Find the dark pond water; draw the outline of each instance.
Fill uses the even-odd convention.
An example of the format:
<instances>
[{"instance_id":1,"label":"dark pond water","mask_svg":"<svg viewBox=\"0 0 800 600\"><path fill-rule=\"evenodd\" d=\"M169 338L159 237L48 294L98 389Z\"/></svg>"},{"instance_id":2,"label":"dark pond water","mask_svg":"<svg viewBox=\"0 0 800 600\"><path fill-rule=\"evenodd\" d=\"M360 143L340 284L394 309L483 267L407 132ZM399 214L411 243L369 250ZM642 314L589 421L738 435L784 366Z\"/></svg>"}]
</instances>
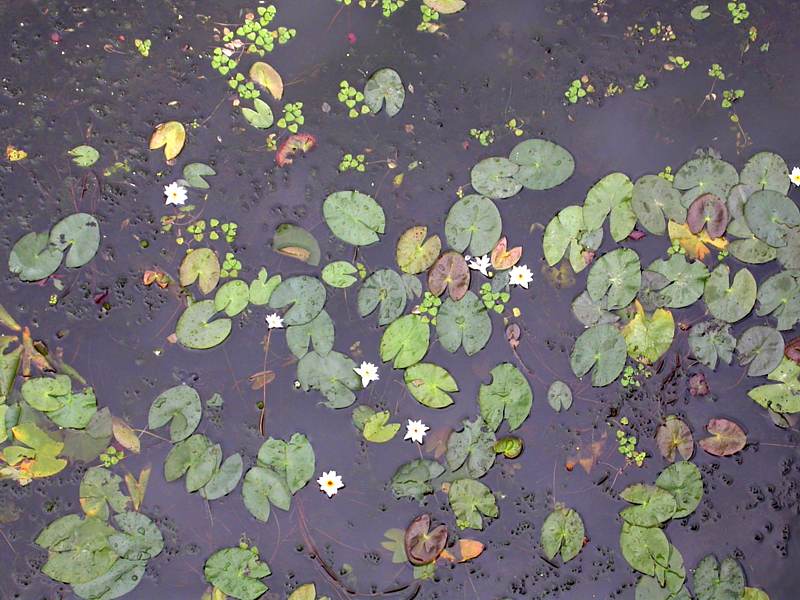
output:
<instances>
[{"instance_id":1,"label":"dark pond water","mask_svg":"<svg viewBox=\"0 0 800 600\"><path fill-rule=\"evenodd\" d=\"M545 275L540 228L563 206L581 203L590 185L610 171L621 171L633 178L683 164L697 149L712 147L739 169L754 151L774 150L791 165L800 163L798 11L792 1L748 2L751 16L745 25L733 26L722 2L714 2L712 17L699 23L688 17L692 2L623 0L594 3L609 16L606 24L592 11L592 1L470 0L466 11L444 18L438 35L416 31L420 13L414 0L387 20L375 9L343 8L333 0L277 0L278 24L297 27L297 38L266 57L287 82L285 100L304 102L305 131L317 137L317 149L287 167L278 169L260 131L245 125L223 79L208 66L214 23L241 23L245 5L218 1L119 0L98 2L0 1L0 127L4 141L28 152L23 162L0 162L0 242L3 264L14 242L26 231L41 230L77 209L97 215L103 236L97 258L81 270L60 269L62 287L21 283L3 268L1 304L51 349L63 348L65 359L95 388L99 404L141 429L154 396L181 381L195 386L204 400L219 392L224 407L205 410L199 430L252 465L262 440L258 428L260 391L251 391L247 377L263 368L263 313L238 316L228 343L208 351L188 351L168 341L183 303L175 283L166 290L142 285L142 272L156 268L175 275L184 251L162 227L164 185L178 178L187 162L207 162L218 172L205 199L190 191L207 216L240 224L233 247L248 280L264 265L272 273L318 275L319 270L270 250L274 227L289 221L309 229L322 245L322 263L353 257L351 248L332 237L321 216L321 202L331 191L356 188L377 198L387 213L386 243L358 251L368 270L394 265L394 241L408 227L422 223L441 235L445 215L478 159L507 153L517 141L503 126L512 117L523 123L525 136L552 139L575 155L576 172L566 184L545 192L527 191L499 204L508 239L520 245L536 278L527 293L514 291L523 333L518 354L529 368L534 411L519 431L526 449L518 460L503 459L482 479L497 496L500 517L472 536L486 544L485 554L470 563L439 567L433 580L416 583L409 565L395 565L381 543L385 529L405 527L422 509L413 502L395 500L387 483L398 466L420 455L411 443L368 444L360 439L349 410L334 411L318 403L321 396L294 389L295 369L283 336L273 334L268 362L278 375L267 391L266 431L277 438L304 431L315 448L318 469L337 469L348 486L331 501L312 482L295 497L291 512L274 511L267 524L258 522L245 510L239 490L211 504L162 477L169 442L144 434L141 454L128 456L115 470L136 472L151 463L153 472L143 509L161 528L167 546L129 598L197 599L204 593L203 563L213 551L248 537L272 568L267 597L283 598L300 583L311 582L333 598L381 596L424 599L499 598L633 599L636 576L619 553L619 490L634 482L651 482L664 466L652 436L665 413L679 414L700 438L708 418L725 416L745 426L750 444L735 457L717 458L698 449L693 459L703 473L705 496L695 514L669 524L668 536L691 568L707 553L737 556L749 581L778 600L798 597L799 432L781 429L745 394L751 386L738 366L702 369L688 361L687 333L680 329L659 373L632 392L616 384L599 389L574 379L568 354L582 327L569 311L569 302L584 288L586 271L556 287ZM49 521L80 510L77 487L87 466L76 461L58 475L23 486L1 482L0 598L72 598L70 590L39 573L47 555L31 541ZM402 372L381 366L381 379L359 394L359 403L390 410L395 421L421 417L436 433L477 414L477 390L497 362L515 361L497 318L493 339L471 359L433 344L427 360L446 366L460 383L454 406L438 412L417 405L402 386ZM349 119L336 98L340 80L363 83L364 75L386 65L398 70L409 90L399 116ZM352 291L328 293L327 309L336 323L336 349L377 363L381 331L373 318L359 319ZM590 543L566 566L546 561L539 546L540 526L558 500L582 514ZM172 168L146 146L154 125L171 119L190 124L187 145ZM643 468L623 467L607 418L628 415L649 456ZM711 63L722 63L732 87L747 91L736 107L741 130L718 102L704 102ZM610 437L592 471L565 469L565 460L607 433ZM556 413L546 404L547 387L557 378L569 383L577 397L571 411ZM65 151L83 142L96 147L102 158L89 172L72 164ZM565 104L564 89L586 73L596 89L589 102ZM369 150L367 173L337 171L342 153ZM438 491L423 508L455 530L446 495ZM690 396L687 377L704 370L714 399ZM635 244L644 264L664 253L663 239L646 238ZM678 40L650 42L648 29L658 21L673 28ZM469 136L470 128L494 129L497 139L486 149ZM676 313L676 320L689 323L703 318L703 304ZM687 70L663 70L669 54L691 60ZM133 47L133 38L152 39L150 57L144 60ZM742 53L749 25L758 26L758 41ZM635 23L645 26L642 43L625 33ZM751 317L735 326L736 333L768 319ZM102 173L117 161L126 162L129 172ZM626 87L621 95L603 97L612 82ZM638 74L646 74L649 89L633 91ZM665 382L679 355L681 367ZM399 188L391 179L404 172Z\"/></svg>"}]
</instances>

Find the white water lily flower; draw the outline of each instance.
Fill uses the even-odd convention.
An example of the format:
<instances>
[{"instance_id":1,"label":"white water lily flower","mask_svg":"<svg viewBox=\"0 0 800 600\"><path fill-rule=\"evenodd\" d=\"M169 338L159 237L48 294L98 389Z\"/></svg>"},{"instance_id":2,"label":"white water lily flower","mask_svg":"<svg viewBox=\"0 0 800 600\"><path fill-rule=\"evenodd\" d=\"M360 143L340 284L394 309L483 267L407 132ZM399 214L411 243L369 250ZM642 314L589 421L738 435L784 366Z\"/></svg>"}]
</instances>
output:
<instances>
[{"instance_id":1,"label":"white water lily flower","mask_svg":"<svg viewBox=\"0 0 800 600\"><path fill-rule=\"evenodd\" d=\"M266 321L268 329L279 328L284 328L283 318L275 312L271 314L266 316Z\"/></svg>"},{"instance_id":2,"label":"white water lily flower","mask_svg":"<svg viewBox=\"0 0 800 600\"><path fill-rule=\"evenodd\" d=\"M529 268L525 265L519 265L513 267L510 272L510 278L509 283L512 285L518 285L528 290L528 284L533 281L533 275Z\"/></svg>"},{"instance_id":3,"label":"white water lily flower","mask_svg":"<svg viewBox=\"0 0 800 600\"><path fill-rule=\"evenodd\" d=\"M321 491L327 494L328 497L331 498L338 493L339 489L343 488L344 484L340 475L337 475L336 471L332 470L324 473L317 479Z\"/></svg>"},{"instance_id":4,"label":"white water lily flower","mask_svg":"<svg viewBox=\"0 0 800 600\"><path fill-rule=\"evenodd\" d=\"M372 363L364 361L360 366L354 369L355 373L361 377L362 385L365 389L370 382L379 380L378 368Z\"/></svg>"},{"instance_id":5,"label":"white water lily flower","mask_svg":"<svg viewBox=\"0 0 800 600\"><path fill-rule=\"evenodd\" d=\"M420 420L409 420L407 422L407 430L403 440L411 440L420 444L422 444L423 440L429 429L430 428Z\"/></svg>"},{"instance_id":6,"label":"white water lily flower","mask_svg":"<svg viewBox=\"0 0 800 600\"><path fill-rule=\"evenodd\" d=\"M164 194L166 197L166 205L183 205L188 198L187 189L176 182L174 182L164 187Z\"/></svg>"},{"instance_id":7,"label":"white water lily flower","mask_svg":"<svg viewBox=\"0 0 800 600\"><path fill-rule=\"evenodd\" d=\"M489 273L488 270L491 265L491 260L488 254L480 257L473 257L470 259L468 259L468 267L473 270L477 270L486 277L489 277Z\"/></svg>"},{"instance_id":8,"label":"white water lily flower","mask_svg":"<svg viewBox=\"0 0 800 600\"><path fill-rule=\"evenodd\" d=\"M800 187L800 167L794 166L790 175L790 179L794 185Z\"/></svg>"}]
</instances>

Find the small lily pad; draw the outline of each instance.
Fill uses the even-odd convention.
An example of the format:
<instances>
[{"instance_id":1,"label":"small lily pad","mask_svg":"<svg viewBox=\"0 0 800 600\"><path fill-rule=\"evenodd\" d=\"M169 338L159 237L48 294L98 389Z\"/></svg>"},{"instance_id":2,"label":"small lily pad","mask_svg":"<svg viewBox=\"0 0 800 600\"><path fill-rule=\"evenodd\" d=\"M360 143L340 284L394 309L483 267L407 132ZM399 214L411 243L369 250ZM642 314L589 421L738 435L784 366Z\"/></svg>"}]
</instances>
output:
<instances>
[{"instance_id":1,"label":"small lily pad","mask_svg":"<svg viewBox=\"0 0 800 600\"><path fill-rule=\"evenodd\" d=\"M364 88L364 102L369 108L372 113L378 113L384 105L386 113L389 117L395 116L402 108L405 98L405 90L400 75L392 68L382 68L371 75Z\"/></svg>"}]
</instances>

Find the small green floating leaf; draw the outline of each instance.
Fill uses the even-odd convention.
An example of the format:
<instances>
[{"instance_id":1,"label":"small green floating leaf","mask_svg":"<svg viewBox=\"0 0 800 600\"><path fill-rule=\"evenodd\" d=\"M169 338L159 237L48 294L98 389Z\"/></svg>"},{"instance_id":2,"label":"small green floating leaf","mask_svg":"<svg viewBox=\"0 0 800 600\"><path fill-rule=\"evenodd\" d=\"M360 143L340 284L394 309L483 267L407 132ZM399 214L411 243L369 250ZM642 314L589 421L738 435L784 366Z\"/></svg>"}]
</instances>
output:
<instances>
[{"instance_id":1,"label":"small green floating leaf","mask_svg":"<svg viewBox=\"0 0 800 600\"><path fill-rule=\"evenodd\" d=\"M68 155L72 157L74 163L79 166L87 168L95 164L100 156L98 151L90 145L79 145L68 151Z\"/></svg>"},{"instance_id":2,"label":"small green floating leaf","mask_svg":"<svg viewBox=\"0 0 800 600\"><path fill-rule=\"evenodd\" d=\"M676 508L672 518L683 518L693 513L701 501L703 494L703 485L701 473L697 466L687 461L679 461L665 468L655 481L655 485L662 489L667 491L675 498Z\"/></svg>"},{"instance_id":3,"label":"small green floating leaf","mask_svg":"<svg viewBox=\"0 0 800 600\"><path fill-rule=\"evenodd\" d=\"M459 479L452 482L448 493L451 508L456 517L458 527L462 529L469 528L480 530L484 527L482 516L491 517L497 517L499 513L494 496L489 488L482 483L473 479Z\"/></svg>"},{"instance_id":4,"label":"small green floating leaf","mask_svg":"<svg viewBox=\"0 0 800 600\"><path fill-rule=\"evenodd\" d=\"M752 377L766 375L773 371L782 362L784 351L784 341L780 332L773 328L764 326L753 326L745 331L737 342L736 350L738 357L738 361L741 366L748 365L747 375Z\"/></svg>"},{"instance_id":5,"label":"small green floating leaf","mask_svg":"<svg viewBox=\"0 0 800 600\"><path fill-rule=\"evenodd\" d=\"M302 325L292 325L286 328L286 341L291 352L298 358L302 358L311 348L321 355L325 355L332 350L334 341L334 324L327 311L322 310L313 320Z\"/></svg>"},{"instance_id":6,"label":"small green floating leaf","mask_svg":"<svg viewBox=\"0 0 800 600\"><path fill-rule=\"evenodd\" d=\"M467 356L472 356L485 347L491 336L492 328L491 319L487 310L478 296L469 290L460 300L445 299L440 308L436 320L436 329L440 343L448 352L455 353L462 345Z\"/></svg>"},{"instance_id":7,"label":"small green floating leaf","mask_svg":"<svg viewBox=\"0 0 800 600\"><path fill-rule=\"evenodd\" d=\"M398 241L396 251L396 258L398 265L404 273L417 274L426 271L438 257L441 250L441 241L438 235L434 235L426 239L427 231L427 226L416 226L408 229L403 233Z\"/></svg>"},{"instance_id":8,"label":"small green floating leaf","mask_svg":"<svg viewBox=\"0 0 800 600\"><path fill-rule=\"evenodd\" d=\"M689 15L695 20L702 21L710 16L709 5L701 4L693 7Z\"/></svg>"},{"instance_id":9,"label":"small green floating leaf","mask_svg":"<svg viewBox=\"0 0 800 600\"><path fill-rule=\"evenodd\" d=\"M208 165L203 163L195 162L186 165L183 170L183 178L186 182L188 186L198 189L209 189L209 185L205 180L206 177L215 176L216 172L213 168Z\"/></svg>"},{"instance_id":10,"label":"small green floating leaf","mask_svg":"<svg viewBox=\"0 0 800 600\"><path fill-rule=\"evenodd\" d=\"M260 560L258 552L255 548L232 547L219 550L210 556L204 565L204 574L207 581L227 595L239 600L255 600L264 594L269 588L259 580L272 574L269 566L264 562Z\"/></svg>"},{"instance_id":11,"label":"small green floating leaf","mask_svg":"<svg viewBox=\"0 0 800 600\"><path fill-rule=\"evenodd\" d=\"M641 285L641 267L638 255L635 251L625 248L620 248L603 255L591 267L587 281L587 290L594 301L598 301L607 295L607 310L625 307L633 301Z\"/></svg>"},{"instance_id":12,"label":"small green floating leaf","mask_svg":"<svg viewBox=\"0 0 800 600\"><path fill-rule=\"evenodd\" d=\"M396 498L408 497L420 502L424 496L433 492L431 481L442 475L445 471L445 467L435 461L427 459L416 459L400 466L392 477L391 484L392 492Z\"/></svg>"},{"instance_id":13,"label":"small green floating leaf","mask_svg":"<svg viewBox=\"0 0 800 600\"><path fill-rule=\"evenodd\" d=\"M744 594L745 586L745 578L744 573L736 560L730 557L724 559L720 565L715 556L709 555L701 560L694 572L694 592L698 600L740 600Z\"/></svg>"},{"instance_id":14,"label":"small green floating leaf","mask_svg":"<svg viewBox=\"0 0 800 600\"><path fill-rule=\"evenodd\" d=\"M573 399L572 392L564 381L557 380L557 381L552 382L548 389L547 396L549 405L557 412L569 410L572 405Z\"/></svg>"},{"instance_id":15,"label":"small green floating leaf","mask_svg":"<svg viewBox=\"0 0 800 600\"><path fill-rule=\"evenodd\" d=\"M365 423L363 429L363 435L366 440L375 443L385 443L391 440L396 435L400 428L400 423L388 423L390 416L389 411L379 411L370 416Z\"/></svg>"},{"instance_id":16,"label":"small green floating leaf","mask_svg":"<svg viewBox=\"0 0 800 600\"><path fill-rule=\"evenodd\" d=\"M452 431L448 438L446 456L449 471L463 473L459 469L464 466L469 477L476 479L485 475L495 462L496 455L495 446L496 438L493 432L485 430L483 420L479 418L472 422L465 420L463 428L459 431Z\"/></svg>"},{"instance_id":17,"label":"small green floating leaf","mask_svg":"<svg viewBox=\"0 0 800 600\"><path fill-rule=\"evenodd\" d=\"M273 125L274 121L273 113L268 104L259 98L254 98L254 109L246 107L242 107L242 114L251 126L260 129L267 129Z\"/></svg>"},{"instance_id":18,"label":"small green floating leaf","mask_svg":"<svg viewBox=\"0 0 800 600\"><path fill-rule=\"evenodd\" d=\"M632 484L620 492L620 497L630 503L636 505L621 510L620 515L626 523L642 527L656 527L674 517L677 507L676 498L667 490L654 485L640 484Z\"/></svg>"},{"instance_id":19,"label":"small green floating leaf","mask_svg":"<svg viewBox=\"0 0 800 600\"><path fill-rule=\"evenodd\" d=\"M342 289L350 287L359 279L354 275L358 273L357 268L347 261L335 261L327 265L322 269L321 276L324 282L333 287Z\"/></svg>"},{"instance_id":20,"label":"small green floating leaf","mask_svg":"<svg viewBox=\"0 0 800 600\"><path fill-rule=\"evenodd\" d=\"M266 269L262 267L259 271L257 278L251 281L249 288L249 302L254 305L261 306L268 304L272 294L281 282L283 278L279 275L274 275L268 278L268 273Z\"/></svg>"},{"instance_id":21,"label":"small green floating leaf","mask_svg":"<svg viewBox=\"0 0 800 600\"><path fill-rule=\"evenodd\" d=\"M395 116L402 108L405 98L405 90L399 74L392 68L382 68L371 75L364 88L364 102L369 108L372 113L378 113L385 104L386 114L390 117Z\"/></svg>"},{"instance_id":22,"label":"small green floating leaf","mask_svg":"<svg viewBox=\"0 0 800 600\"><path fill-rule=\"evenodd\" d=\"M665 235L667 223L670 219L677 223L683 223L686 219L687 210L681 204L681 194L665 179L656 175L645 175L638 179L633 187L631 199L631 206L638 220L647 231L656 235Z\"/></svg>"},{"instance_id":23,"label":"small green floating leaf","mask_svg":"<svg viewBox=\"0 0 800 600\"><path fill-rule=\"evenodd\" d=\"M351 405L355 400L354 391L361 389L361 379L354 371L357 365L354 361L345 355L335 351L331 351L324 356L315 351L311 351L304 355L297 364L297 376L302 388L306 391L313 389L320 391L327 399L326 405L332 408L345 408Z\"/></svg>"},{"instance_id":24,"label":"small green floating leaf","mask_svg":"<svg viewBox=\"0 0 800 600\"><path fill-rule=\"evenodd\" d=\"M310 322L322 311L326 298L326 290L322 283L315 277L302 275L288 278L280 283L270 297L269 306L274 309L280 309L290 306L284 315L284 321L286 325L300 325Z\"/></svg>"},{"instance_id":25,"label":"small green floating leaf","mask_svg":"<svg viewBox=\"0 0 800 600\"><path fill-rule=\"evenodd\" d=\"M248 284L241 280L236 279L227 282L220 287L215 296L214 301L214 307L217 312L223 312L229 317L233 317L239 314L247 308L250 296L249 288Z\"/></svg>"},{"instance_id":26,"label":"small green floating leaf","mask_svg":"<svg viewBox=\"0 0 800 600\"><path fill-rule=\"evenodd\" d=\"M79 492L80 504L85 514L90 517L97 517L104 520L108 520L111 510L118 513L126 510L130 499L119 490L123 480L118 475L102 467L92 467L85 473L80 485Z\"/></svg>"},{"instance_id":27,"label":"small green floating leaf","mask_svg":"<svg viewBox=\"0 0 800 600\"><path fill-rule=\"evenodd\" d=\"M715 368L719 359L727 364L731 363L736 342L736 338L732 335L730 325L722 321L716 320L708 320L693 326L690 331L688 339L689 345L695 358L703 364L713 369Z\"/></svg>"},{"instance_id":28,"label":"small green floating leaf","mask_svg":"<svg viewBox=\"0 0 800 600\"><path fill-rule=\"evenodd\" d=\"M237 453L230 456L224 460L208 482L200 491L201 495L209 501L218 499L228 494L233 491L241 478L243 470L243 463L241 455Z\"/></svg>"},{"instance_id":29,"label":"small green floating leaf","mask_svg":"<svg viewBox=\"0 0 800 600\"><path fill-rule=\"evenodd\" d=\"M176 335L180 343L187 348L194 349L209 349L224 342L231 333L232 323L230 319L226 318L210 319L217 313L214 300L204 300L192 304L187 307L179 319L176 326Z\"/></svg>"},{"instance_id":30,"label":"small green floating leaf","mask_svg":"<svg viewBox=\"0 0 800 600\"><path fill-rule=\"evenodd\" d=\"M215 288L219 281L220 277L220 264L216 254L209 248L200 248L188 251L180 265L180 282L181 286L186 287L197 281L200 291L204 294L208 294Z\"/></svg>"}]
</instances>

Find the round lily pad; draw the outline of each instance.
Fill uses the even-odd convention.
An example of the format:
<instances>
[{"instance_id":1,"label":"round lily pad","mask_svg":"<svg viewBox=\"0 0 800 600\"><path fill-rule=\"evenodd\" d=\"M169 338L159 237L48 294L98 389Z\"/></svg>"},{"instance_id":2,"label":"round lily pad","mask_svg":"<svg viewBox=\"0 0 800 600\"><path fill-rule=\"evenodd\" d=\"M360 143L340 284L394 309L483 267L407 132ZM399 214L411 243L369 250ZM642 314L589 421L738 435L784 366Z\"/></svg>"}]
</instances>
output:
<instances>
[{"instance_id":1,"label":"round lily pad","mask_svg":"<svg viewBox=\"0 0 800 600\"><path fill-rule=\"evenodd\" d=\"M688 261L681 254L675 254L667 260L656 260L648 266L648 271L657 273L665 277L668 282L666 286L659 289L658 293L663 302L663 306L674 308L681 308L689 306L695 302L703 295L705 282L709 275L708 270L701 261Z\"/></svg>"},{"instance_id":2,"label":"round lily pad","mask_svg":"<svg viewBox=\"0 0 800 600\"><path fill-rule=\"evenodd\" d=\"M631 206L638 220L645 229L651 233L662 236L666 231L666 226L668 219L682 224L686 218L686 209L681 205L681 193L674 188L670 182L656 175L645 175L638 179L634 185L632 191Z\"/></svg>"},{"instance_id":3,"label":"round lily pad","mask_svg":"<svg viewBox=\"0 0 800 600\"><path fill-rule=\"evenodd\" d=\"M67 252L65 262L66 266L70 268L76 268L84 265L92 259L98 250L100 239L99 223L92 215L85 213L77 213L66 217L53 226L50 232L50 243L58 249Z\"/></svg>"},{"instance_id":4,"label":"round lily pad","mask_svg":"<svg viewBox=\"0 0 800 600\"><path fill-rule=\"evenodd\" d=\"M641 268L639 258L635 251L625 248L621 248L610 252L600 257L593 265L589 273L587 281L587 289L593 301L600 301L607 293L607 309L611 310L625 307L633 301L641 285Z\"/></svg>"},{"instance_id":5,"label":"round lily pad","mask_svg":"<svg viewBox=\"0 0 800 600\"><path fill-rule=\"evenodd\" d=\"M782 362L784 350L784 341L780 332L773 328L764 326L753 326L744 332L737 342L736 349L739 365L748 365L747 376L762 376L770 373Z\"/></svg>"},{"instance_id":6,"label":"round lily pad","mask_svg":"<svg viewBox=\"0 0 800 600\"><path fill-rule=\"evenodd\" d=\"M368 315L374 311L379 306L379 325L387 325L402 315L407 302L407 295L401 276L392 269L382 269L369 276L358 291L357 303L359 315L363 317Z\"/></svg>"},{"instance_id":7,"label":"round lily pad","mask_svg":"<svg viewBox=\"0 0 800 600\"><path fill-rule=\"evenodd\" d=\"M787 245L786 237L789 229L800 225L800 209L790 198L778 192L771 190L756 191L751 195L744 207L744 214L748 225L755 236L773 247L782 247Z\"/></svg>"},{"instance_id":8,"label":"round lily pad","mask_svg":"<svg viewBox=\"0 0 800 600\"><path fill-rule=\"evenodd\" d=\"M504 157L490 157L478 162L471 170L471 182L474 189L479 193L490 198L501 199L508 198L517 194L522 188L522 184L512 177L520 170L519 165Z\"/></svg>"},{"instance_id":9,"label":"round lily pad","mask_svg":"<svg viewBox=\"0 0 800 600\"><path fill-rule=\"evenodd\" d=\"M300 325L310 322L321 312L326 300L326 291L324 285L315 277L302 275L289 278L281 282L270 297L269 306L275 310L291 306L284 315L285 325Z\"/></svg>"},{"instance_id":10,"label":"round lily pad","mask_svg":"<svg viewBox=\"0 0 800 600\"><path fill-rule=\"evenodd\" d=\"M569 387L562 381L558 380L553 382L552 382L548 389L547 395L548 403L556 412L560 412L563 410L569 410L573 401L573 396Z\"/></svg>"},{"instance_id":11,"label":"round lily pad","mask_svg":"<svg viewBox=\"0 0 800 600\"><path fill-rule=\"evenodd\" d=\"M542 139L530 139L522 142L513 149L509 156L511 161L519 165L519 169L514 175L514 179L526 188L533 190L547 190L562 184L571 176L574 171L575 166L573 157L566 149L550 141Z\"/></svg>"},{"instance_id":12,"label":"round lily pad","mask_svg":"<svg viewBox=\"0 0 800 600\"><path fill-rule=\"evenodd\" d=\"M402 271L412 274L418 274L428 269L438 257L441 250L441 241L438 235L434 235L426 239L427 231L427 226L416 226L408 229L401 235L396 248L396 260Z\"/></svg>"},{"instance_id":13,"label":"round lily pad","mask_svg":"<svg viewBox=\"0 0 800 600\"><path fill-rule=\"evenodd\" d=\"M610 324L600 324L589 328L580 335L576 341L570 359L572 369L577 377L582 377L593 368L592 377L592 385L596 387L606 386L614 381L622 371L626 361L627 349L625 340L617 328Z\"/></svg>"},{"instance_id":14,"label":"round lily pad","mask_svg":"<svg viewBox=\"0 0 800 600\"><path fill-rule=\"evenodd\" d=\"M22 281L36 281L47 278L58 269L62 259L62 252L49 242L49 234L32 232L27 234L15 243L9 256L8 265L10 272L17 274Z\"/></svg>"},{"instance_id":15,"label":"round lily pad","mask_svg":"<svg viewBox=\"0 0 800 600\"><path fill-rule=\"evenodd\" d=\"M454 204L448 213L445 223L445 234L449 245L457 252L462 252L468 248L471 254L479 256L489 253L500 238L502 230L502 221L499 211L494 203L489 198L476 194L466 196Z\"/></svg>"},{"instance_id":16,"label":"round lily pad","mask_svg":"<svg viewBox=\"0 0 800 600\"><path fill-rule=\"evenodd\" d=\"M704 227L710 237L715 238L721 237L724 233L729 220L729 215L725 202L719 197L711 193L706 193L696 198L689 208L687 213L686 222L691 232L697 235Z\"/></svg>"},{"instance_id":17,"label":"round lily pad","mask_svg":"<svg viewBox=\"0 0 800 600\"><path fill-rule=\"evenodd\" d=\"M189 305L179 319L176 326L176 334L179 342L188 349L206 349L211 348L223 342L230 334L232 327L231 319L221 318L211 321L210 319L217 313L214 300L205 300Z\"/></svg>"},{"instance_id":18,"label":"round lily pad","mask_svg":"<svg viewBox=\"0 0 800 600\"><path fill-rule=\"evenodd\" d=\"M373 244L379 240L378 234L383 234L385 226L385 214L380 205L371 197L356 191L338 191L328 196L323 203L323 216L334 235L343 241L357 246Z\"/></svg>"},{"instance_id":19,"label":"round lily pad","mask_svg":"<svg viewBox=\"0 0 800 600\"><path fill-rule=\"evenodd\" d=\"M400 75L392 68L382 68L375 72L366 83L364 90L364 102L369 108L372 113L378 113L385 104L386 114L390 117L395 116L402 108L405 98L405 91Z\"/></svg>"},{"instance_id":20,"label":"round lily pad","mask_svg":"<svg viewBox=\"0 0 800 600\"><path fill-rule=\"evenodd\" d=\"M742 269L736 273L732 283L730 281L730 269L726 264L721 264L714 270L706 281L703 299L710 313L717 319L730 323L735 323L748 315L754 306L757 293L757 286L754 276L746 269Z\"/></svg>"},{"instance_id":21,"label":"round lily pad","mask_svg":"<svg viewBox=\"0 0 800 600\"><path fill-rule=\"evenodd\" d=\"M428 273L428 287L431 293L440 297L447 289L452 300L459 300L464 297L469 287L470 279L470 272L464 257L457 252L448 251L438 258Z\"/></svg>"},{"instance_id":22,"label":"round lily pad","mask_svg":"<svg viewBox=\"0 0 800 600\"><path fill-rule=\"evenodd\" d=\"M712 193L722 198L726 198L731 188L739 182L739 177L735 168L729 163L710 156L706 156L701 158L693 159L682 165L675 175L673 185L677 190L691 191L691 194L684 194L683 202L686 207L699 196L705 193Z\"/></svg>"},{"instance_id":23,"label":"round lily pad","mask_svg":"<svg viewBox=\"0 0 800 600\"><path fill-rule=\"evenodd\" d=\"M740 175L740 181L751 186L755 189L764 190L772 190L782 194L787 194L790 188L789 169L783 158L777 154L770 152L759 152L750 157L743 168Z\"/></svg>"}]
</instances>

